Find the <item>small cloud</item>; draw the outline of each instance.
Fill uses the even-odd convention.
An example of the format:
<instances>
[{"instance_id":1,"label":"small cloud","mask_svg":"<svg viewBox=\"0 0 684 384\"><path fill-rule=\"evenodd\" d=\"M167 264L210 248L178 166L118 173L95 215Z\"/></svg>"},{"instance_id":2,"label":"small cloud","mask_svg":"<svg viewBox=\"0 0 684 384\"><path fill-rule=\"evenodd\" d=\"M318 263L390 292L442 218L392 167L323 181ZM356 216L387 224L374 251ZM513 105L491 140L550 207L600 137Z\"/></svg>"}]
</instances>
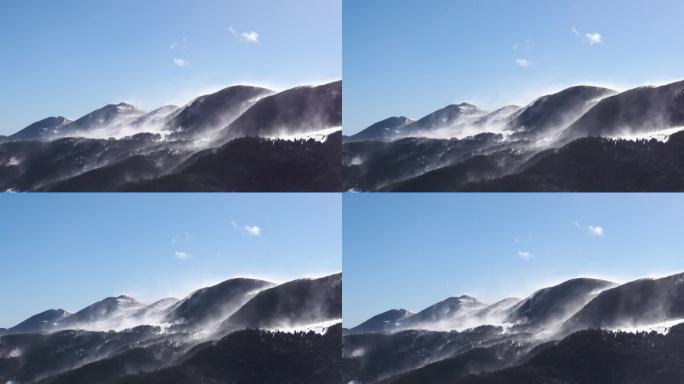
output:
<instances>
[{"instance_id":1,"label":"small cloud","mask_svg":"<svg viewBox=\"0 0 684 384\"><path fill-rule=\"evenodd\" d=\"M250 32L245 32L241 34L241 41L254 44L259 43L259 36L257 32L252 31Z\"/></svg>"},{"instance_id":2,"label":"small cloud","mask_svg":"<svg viewBox=\"0 0 684 384\"><path fill-rule=\"evenodd\" d=\"M516 59L516 65L520 66L518 67L526 68L532 65L532 62L526 59L524 59L518 58L520 59Z\"/></svg>"},{"instance_id":3,"label":"small cloud","mask_svg":"<svg viewBox=\"0 0 684 384\"><path fill-rule=\"evenodd\" d=\"M597 226L591 225L585 226L580 224L579 222L575 221L574 224L576 228L580 229L585 230L592 236L599 237L603 236L604 232L604 228L600 226L596 225Z\"/></svg>"},{"instance_id":4,"label":"small cloud","mask_svg":"<svg viewBox=\"0 0 684 384\"><path fill-rule=\"evenodd\" d=\"M255 44L259 43L259 35L256 31L243 32L241 33L239 32L231 26L229 26L228 29L232 36L239 39L242 42L251 44Z\"/></svg>"},{"instance_id":5,"label":"small cloud","mask_svg":"<svg viewBox=\"0 0 684 384\"><path fill-rule=\"evenodd\" d=\"M192 255L186 252L182 251L175 251L175 257L181 260L186 260L192 257Z\"/></svg>"},{"instance_id":6,"label":"small cloud","mask_svg":"<svg viewBox=\"0 0 684 384\"><path fill-rule=\"evenodd\" d=\"M185 60L180 58L177 58L172 60L174 65L181 68L186 67L190 64Z\"/></svg>"},{"instance_id":7,"label":"small cloud","mask_svg":"<svg viewBox=\"0 0 684 384\"><path fill-rule=\"evenodd\" d=\"M517 254L520 259L527 261L531 260L535 256L531 253L526 251L518 251Z\"/></svg>"},{"instance_id":8,"label":"small cloud","mask_svg":"<svg viewBox=\"0 0 684 384\"><path fill-rule=\"evenodd\" d=\"M601 226L592 226L590 224L587 228L592 236L603 236L604 230Z\"/></svg>"},{"instance_id":9,"label":"small cloud","mask_svg":"<svg viewBox=\"0 0 684 384\"><path fill-rule=\"evenodd\" d=\"M243 229L246 233L252 236L260 236L261 234L261 228L258 226L252 226L246 225L248 226L244 226Z\"/></svg>"},{"instance_id":10,"label":"small cloud","mask_svg":"<svg viewBox=\"0 0 684 384\"><path fill-rule=\"evenodd\" d=\"M250 236L261 236L262 232L261 228L259 226L255 225L246 225L242 226L237 223L236 221L231 221L231 225L234 229L239 230Z\"/></svg>"},{"instance_id":11,"label":"small cloud","mask_svg":"<svg viewBox=\"0 0 684 384\"><path fill-rule=\"evenodd\" d=\"M583 36L585 36L585 40L591 45L598 44L602 43L602 36L600 33L594 32L596 33L587 33Z\"/></svg>"},{"instance_id":12,"label":"small cloud","mask_svg":"<svg viewBox=\"0 0 684 384\"><path fill-rule=\"evenodd\" d=\"M579 36L580 34L580 33L574 25L571 29L571 30L575 36Z\"/></svg>"},{"instance_id":13,"label":"small cloud","mask_svg":"<svg viewBox=\"0 0 684 384\"><path fill-rule=\"evenodd\" d=\"M182 38L182 39L172 42L169 47L170 50L183 49L188 49L193 44L185 37Z\"/></svg>"}]
</instances>

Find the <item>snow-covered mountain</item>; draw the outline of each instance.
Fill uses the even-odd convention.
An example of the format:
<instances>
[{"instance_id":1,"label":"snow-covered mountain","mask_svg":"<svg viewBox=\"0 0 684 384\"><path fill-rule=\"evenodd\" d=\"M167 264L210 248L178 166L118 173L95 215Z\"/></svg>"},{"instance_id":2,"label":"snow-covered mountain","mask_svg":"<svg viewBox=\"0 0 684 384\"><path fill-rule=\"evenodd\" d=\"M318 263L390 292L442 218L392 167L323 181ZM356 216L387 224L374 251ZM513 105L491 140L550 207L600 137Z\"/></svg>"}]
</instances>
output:
<instances>
[{"instance_id":1,"label":"snow-covered mountain","mask_svg":"<svg viewBox=\"0 0 684 384\"><path fill-rule=\"evenodd\" d=\"M340 147L338 140L341 130L341 81L314 87L298 87L278 92L259 87L236 85L194 99L182 107L168 105L146 112L126 103L106 105L73 121L62 117L51 117L35 123L8 137L0 138L0 191L138 191L142 190L177 191L340 191L341 180ZM275 175L283 179L274 182Z\"/></svg>"},{"instance_id":2,"label":"snow-covered mountain","mask_svg":"<svg viewBox=\"0 0 684 384\"><path fill-rule=\"evenodd\" d=\"M537 98L524 107L507 106L490 113L468 103L447 106L397 130L378 135L379 122L346 139L343 150L344 190L364 191L369 190L414 192L427 191L623 191L629 190L680 191L684 182L675 169L684 168L683 158L664 153L670 148L657 149L643 139L665 142L684 132L684 80L657 87L642 87L620 92L600 87L579 85ZM633 162L645 167L643 173L654 175L657 185L652 182L644 183L642 177L625 172ZM475 138L486 136L496 139L474 148L470 144ZM524 174L537 167L544 168L544 174ZM563 150L577 155L571 157L553 156ZM426 143L430 143L431 150L426 150ZM604 170L609 176L600 176ZM615 141L620 145L610 147Z\"/></svg>"},{"instance_id":3,"label":"snow-covered mountain","mask_svg":"<svg viewBox=\"0 0 684 384\"><path fill-rule=\"evenodd\" d=\"M628 376L641 377L637 382L676 382L684 372L676 362L684 359L684 354L678 344L684 334L684 273L656 279L642 279L622 284L597 279L577 278L535 291L523 300L508 297L489 306L467 295L449 298L414 314L404 310L394 310L382 313L345 332L343 340L344 382L396 384L411 383L481 383L554 382L596 382L589 380L572 381L580 377L614 377L617 370L628 371L635 365L641 367ZM663 379L652 380L656 371L668 372ZM646 376L640 371L653 367Z\"/></svg>"},{"instance_id":4,"label":"snow-covered mountain","mask_svg":"<svg viewBox=\"0 0 684 384\"><path fill-rule=\"evenodd\" d=\"M171 383L236 381L273 383L290 382L303 383L336 382L340 378L341 320L341 275L335 274L317 279L300 279L280 284L245 278L230 279L216 285L196 290L183 299L165 298L146 305L126 295L107 297L72 314L64 310L48 310L0 332L0 383L78 383Z\"/></svg>"}]
</instances>

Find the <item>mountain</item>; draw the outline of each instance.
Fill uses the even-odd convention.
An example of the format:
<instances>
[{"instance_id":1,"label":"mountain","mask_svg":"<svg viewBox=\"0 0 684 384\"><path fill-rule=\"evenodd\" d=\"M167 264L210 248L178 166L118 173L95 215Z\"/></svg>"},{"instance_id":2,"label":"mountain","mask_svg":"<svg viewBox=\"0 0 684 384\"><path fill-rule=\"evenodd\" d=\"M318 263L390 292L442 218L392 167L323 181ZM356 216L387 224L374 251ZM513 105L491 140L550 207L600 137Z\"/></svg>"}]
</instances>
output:
<instances>
[{"instance_id":1,"label":"mountain","mask_svg":"<svg viewBox=\"0 0 684 384\"><path fill-rule=\"evenodd\" d=\"M61 329L96 329L107 330L116 328L124 318L145 307L145 305L126 295L122 295L115 297L109 297L95 303L65 318L57 323L56 328Z\"/></svg>"},{"instance_id":2,"label":"mountain","mask_svg":"<svg viewBox=\"0 0 684 384\"><path fill-rule=\"evenodd\" d=\"M69 124L73 121L61 116L56 117L49 117L34 123L13 134L8 137L9 140L17 141L44 140L49 140L57 135L61 128Z\"/></svg>"},{"instance_id":3,"label":"mountain","mask_svg":"<svg viewBox=\"0 0 684 384\"><path fill-rule=\"evenodd\" d=\"M345 142L356 141L376 140L385 141L392 140L398 137L403 137L403 128L415 121L403 116L398 117L390 117L375 123L346 139Z\"/></svg>"},{"instance_id":4,"label":"mountain","mask_svg":"<svg viewBox=\"0 0 684 384\"><path fill-rule=\"evenodd\" d=\"M491 154L474 156L462 161L436 169L408 179L384 186L380 190L386 192L415 192L448 191L458 190L473 182L478 182L497 179L508 174L513 167L520 161L521 155L511 151L501 151Z\"/></svg>"},{"instance_id":5,"label":"mountain","mask_svg":"<svg viewBox=\"0 0 684 384\"><path fill-rule=\"evenodd\" d=\"M129 124L144 114L144 112L129 104L125 103L110 104L87 114L80 118L55 130L51 138L52 139L64 137L76 137L86 135L91 132L102 129L108 131L114 126L118 125Z\"/></svg>"},{"instance_id":6,"label":"mountain","mask_svg":"<svg viewBox=\"0 0 684 384\"><path fill-rule=\"evenodd\" d=\"M510 192L521 191L631 192L646 191L659 192L672 191L684 191L684 132L680 131L671 135L666 142L655 140L618 140L594 137L578 139L558 149L551 149L534 155L518 168L519 172L491 180L474 181L452 190L469 191L503 191Z\"/></svg>"},{"instance_id":7,"label":"mountain","mask_svg":"<svg viewBox=\"0 0 684 384\"><path fill-rule=\"evenodd\" d=\"M470 297L450 298L428 308L426 324L432 322L432 327L407 327L393 332L365 333L349 331L343 338L342 359L344 370L344 382L393 384L414 383L484 383L529 383L536 384L559 383L679 383L684 374L684 356L680 345L684 336L684 273L657 279L643 279L620 285L603 280L584 278L573 279L536 291L524 300L509 298L487 306ZM416 318L417 314L396 321L403 322ZM460 331L454 329L465 324L473 325ZM449 326L438 326L446 318ZM387 317L392 318L398 315L388 311ZM463 308L464 298L469 308Z\"/></svg>"},{"instance_id":8,"label":"mountain","mask_svg":"<svg viewBox=\"0 0 684 384\"><path fill-rule=\"evenodd\" d=\"M146 180L129 181L124 184L109 186L107 190L114 190L134 192L174 192L193 191L216 192L224 191L243 192L338 192L342 183L342 174L340 162L341 153L341 133L337 132L329 136L322 142L314 140L275 140L251 137L245 137L232 140L218 148L198 152L188 158L168 174ZM87 184L74 190L89 190L96 187Z\"/></svg>"},{"instance_id":9,"label":"mountain","mask_svg":"<svg viewBox=\"0 0 684 384\"><path fill-rule=\"evenodd\" d=\"M71 313L62 309L51 309L35 315L27 319L6 331L13 333L41 333L49 331L57 325L59 321L71 315Z\"/></svg>"},{"instance_id":10,"label":"mountain","mask_svg":"<svg viewBox=\"0 0 684 384\"><path fill-rule=\"evenodd\" d=\"M166 314L180 301L175 298L164 298L137 310L130 315L130 318L141 324L157 324L161 322Z\"/></svg>"},{"instance_id":11,"label":"mountain","mask_svg":"<svg viewBox=\"0 0 684 384\"><path fill-rule=\"evenodd\" d=\"M199 289L180 302L165 316L163 321L189 327L208 327L213 323L221 321L231 315L261 290L272 287L274 283L256 279L234 278L210 287Z\"/></svg>"},{"instance_id":12,"label":"mountain","mask_svg":"<svg viewBox=\"0 0 684 384\"><path fill-rule=\"evenodd\" d=\"M229 124L248 109L262 97L272 94L271 90L258 87L240 85L228 87L217 92L197 98L181 109L166 123L165 130L172 132L176 137L184 137L210 139L207 135L213 135L213 131L217 131Z\"/></svg>"},{"instance_id":13,"label":"mountain","mask_svg":"<svg viewBox=\"0 0 684 384\"><path fill-rule=\"evenodd\" d=\"M484 133L461 139L434 139L418 137L400 139L388 142L376 141L364 141L344 143L342 150L342 164L344 179L344 190L354 190L363 191L370 190L391 189L394 184L398 185L403 182L441 168L457 164L473 157L500 150L502 146L508 147L504 140L504 136L500 134L488 133ZM462 174L480 173L463 169ZM474 181L471 179L456 181L459 185L464 181ZM493 169L498 169L498 164L493 164ZM511 153L517 157L517 152Z\"/></svg>"},{"instance_id":14,"label":"mountain","mask_svg":"<svg viewBox=\"0 0 684 384\"><path fill-rule=\"evenodd\" d=\"M349 334L356 333L385 333L390 332L398 326L398 322L413 315L414 313L405 309L393 309L375 316L374 316L357 326L349 330Z\"/></svg>"},{"instance_id":15,"label":"mountain","mask_svg":"<svg viewBox=\"0 0 684 384\"><path fill-rule=\"evenodd\" d=\"M657 279L642 279L631 282L603 291L563 324L563 330L566 334L579 329L594 328L612 329L617 328L628 328L655 324L684 318L684 273Z\"/></svg>"},{"instance_id":16,"label":"mountain","mask_svg":"<svg viewBox=\"0 0 684 384\"><path fill-rule=\"evenodd\" d=\"M589 86L574 86L553 94L540 97L518 112L508 125L508 129L515 131L519 137L532 138L537 138L550 133L557 133L581 116L602 98L614 94L613 90L605 88Z\"/></svg>"},{"instance_id":17,"label":"mountain","mask_svg":"<svg viewBox=\"0 0 684 384\"><path fill-rule=\"evenodd\" d=\"M131 124L133 126L142 128L142 130L146 130L148 128L156 129L162 126L173 116L179 111L180 107L173 105L166 105L146 113L132 121Z\"/></svg>"},{"instance_id":18,"label":"mountain","mask_svg":"<svg viewBox=\"0 0 684 384\"><path fill-rule=\"evenodd\" d=\"M218 341L198 346L178 360L178 364L153 372L136 375L130 375L115 383L119 384L162 384L205 383L257 383L270 384L293 383L302 384L341 383L340 379L342 375L340 356L341 342L341 329L338 325L328 329L324 334L270 332L255 330L245 330L234 332ZM68 381L69 384L89 383L92 381Z\"/></svg>"},{"instance_id":19,"label":"mountain","mask_svg":"<svg viewBox=\"0 0 684 384\"><path fill-rule=\"evenodd\" d=\"M604 280L585 278L577 278L569 280L557 285L539 290L523 301L511 312L506 321L514 324L525 329L534 330L540 330L552 328L556 326L572 316L595 297L601 291L615 286L617 284Z\"/></svg>"},{"instance_id":20,"label":"mountain","mask_svg":"<svg viewBox=\"0 0 684 384\"><path fill-rule=\"evenodd\" d=\"M315 279L301 279L288 282L260 292L224 321L220 328L226 333L235 330L249 328L272 329L285 329L332 320L341 319L342 304L341 299L341 273Z\"/></svg>"},{"instance_id":21,"label":"mountain","mask_svg":"<svg viewBox=\"0 0 684 384\"><path fill-rule=\"evenodd\" d=\"M427 329L432 330L455 329L459 329L463 327L463 321L470 315L476 311L487 307L487 305L470 296L464 295L457 297L451 297L428 307L405 319L399 322L399 328L404 329Z\"/></svg>"},{"instance_id":22,"label":"mountain","mask_svg":"<svg viewBox=\"0 0 684 384\"><path fill-rule=\"evenodd\" d=\"M571 140L579 137L592 136L618 136L655 131L673 127L684 127L684 80L673 83L656 87L640 87L620 93L602 100L566 129L563 135L565 140Z\"/></svg>"},{"instance_id":23,"label":"mountain","mask_svg":"<svg viewBox=\"0 0 684 384\"><path fill-rule=\"evenodd\" d=\"M462 103L458 104L452 104L433 112L406 126L402 131L402 137L416 136L437 137L456 137L460 138L473 135L481 132L474 131L469 129L476 120L485 116L487 112L480 109L476 106L468 103Z\"/></svg>"},{"instance_id":24,"label":"mountain","mask_svg":"<svg viewBox=\"0 0 684 384\"><path fill-rule=\"evenodd\" d=\"M0 332L0 383L78 384L173 383L201 382L206 383L230 382L301 383L338 382L341 375L341 325L322 324L313 331L304 332L289 328L287 332L274 332L256 329L247 329L218 334L205 324L207 320L221 321L244 302L258 301L257 306L265 316L264 323L270 325L275 317L295 316L299 319L325 321L331 313L335 320L341 317L341 276L335 275L324 278L298 280L282 284L276 295L278 303L254 297L253 291L271 287L272 283L251 279L230 279L220 284L195 291L182 301L172 298L161 299L149 305L142 304L127 296L108 297L72 315L59 310L46 311L25 321L14 328L40 328L30 333ZM40 327L43 321L52 321L57 324L49 330ZM166 322L178 319L184 322L179 325ZM251 322L258 325L260 319ZM190 329L189 324L198 326Z\"/></svg>"},{"instance_id":25,"label":"mountain","mask_svg":"<svg viewBox=\"0 0 684 384\"><path fill-rule=\"evenodd\" d=\"M269 89L247 86L232 86L212 94L200 96L182 107L168 105L146 112L126 103L106 105L74 121L59 117L50 118L34 124L10 137L0 137L0 191L112 192L117 191L184 191L331 192L341 190L341 81L314 87L298 87L274 94ZM229 127L235 128L234 134L229 134Z\"/></svg>"},{"instance_id":26,"label":"mountain","mask_svg":"<svg viewBox=\"0 0 684 384\"><path fill-rule=\"evenodd\" d=\"M509 297L496 302L474 313L473 316L480 324L488 324L497 325L503 323L509 315L521 302L521 299Z\"/></svg>"},{"instance_id":27,"label":"mountain","mask_svg":"<svg viewBox=\"0 0 684 384\"><path fill-rule=\"evenodd\" d=\"M161 337L161 329L157 327L144 326L118 332L96 332L69 330L48 334L31 333L4 335L0 337L0 382L31 383L37 382L50 383L48 377L66 372L87 364L118 354L135 347L144 347ZM172 350L174 344L179 341L174 336L165 336L169 342L167 349ZM103 383L105 381L95 380L93 382Z\"/></svg>"},{"instance_id":28,"label":"mountain","mask_svg":"<svg viewBox=\"0 0 684 384\"><path fill-rule=\"evenodd\" d=\"M240 136L282 137L294 134L316 131L326 128L342 126L342 85L341 80L327 84L313 87L308 86L292 88L261 99L226 127L219 134L219 140L223 142Z\"/></svg>"},{"instance_id":29,"label":"mountain","mask_svg":"<svg viewBox=\"0 0 684 384\"><path fill-rule=\"evenodd\" d=\"M566 383L600 384L609 383L670 384L680 383L684 374L684 353L681 346L684 341L684 324L673 327L666 335L654 333L636 333L614 332L602 330L586 330L575 333L558 342L550 343L530 352L521 364L495 372L473 375L449 382L456 384L513 384L522 383L533 384ZM447 382L441 377L430 382L437 383ZM429 383L430 381L419 380L414 382Z\"/></svg>"},{"instance_id":30,"label":"mountain","mask_svg":"<svg viewBox=\"0 0 684 384\"><path fill-rule=\"evenodd\" d=\"M482 326L462 331L442 331L407 330L387 334L373 333L353 334L344 336L342 350L344 382L374 383L403 374L442 360L451 358L481 348L496 347L496 352L505 363L509 362L508 356L523 353L529 347L524 337L505 332L502 327ZM430 382L418 380L414 383L423 383Z\"/></svg>"},{"instance_id":31,"label":"mountain","mask_svg":"<svg viewBox=\"0 0 684 384\"><path fill-rule=\"evenodd\" d=\"M521 107L516 105L508 105L486 114L474 121L474 125L478 126L487 131L496 131L505 126L516 113L520 111Z\"/></svg>"}]
</instances>

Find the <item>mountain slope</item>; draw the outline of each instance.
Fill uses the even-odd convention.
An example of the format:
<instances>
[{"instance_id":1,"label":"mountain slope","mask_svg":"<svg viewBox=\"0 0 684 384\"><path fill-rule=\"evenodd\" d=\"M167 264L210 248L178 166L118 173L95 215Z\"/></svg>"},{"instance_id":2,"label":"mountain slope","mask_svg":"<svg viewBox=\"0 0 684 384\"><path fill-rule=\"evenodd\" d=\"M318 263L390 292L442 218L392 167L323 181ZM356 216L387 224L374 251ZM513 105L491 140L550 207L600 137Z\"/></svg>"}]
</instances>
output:
<instances>
[{"instance_id":1,"label":"mountain slope","mask_svg":"<svg viewBox=\"0 0 684 384\"><path fill-rule=\"evenodd\" d=\"M128 183L114 188L121 191L153 191L176 192L191 191L220 192L279 192L296 191L335 192L340 190L341 178L340 152L341 148L341 136L339 132L331 135L323 142L312 140L277 140L249 137L232 140L220 147L196 153L183 163L171 174L153 179Z\"/></svg>"},{"instance_id":2,"label":"mountain slope","mask_svg":"<svg viewBox=\"0 0 684 384\"><path fill-rule=\"evenodd\" d=\"M187 354L177 365L151 373L135 376L131 375L117 382L119 384L138 384L233 383L296 384L339 383L342 375L340 358L341 338L341 329L339 325L331 328L323 335L312 333L285 333L254 330L245 330L234 332L218 341L198 346Z\"/></svg>"},{"instance_id":3,"label":"mountain slope","mask_svg":"<svg viewBox=\"0 0 684 384\"><path fill-rule=\"evenodd\" d=\"M359 325L349 330L349 334L360 333L383 333L390 332L396 328L399 324L399 321L413 315L414 313L405 309L393 309L372 317Z\"/></svg>"},{"instance_id":4,"label":"mountain slope","mask_svg":"<svg viewBox=\"0 0 684 384\"><path fill-rule=\"evenodd\" d=\"M359 132L347 138L345 142L355 141L378 140L382 141L391 140L403 136L403 128L415 121L403 116L398 117L394 116L380 121L373 124Z\"/></svg>"},{"instance_id":5,"label":"mountain slope","mask_svg":"<svg viewBox=\"0 0 684 384\"><path fill-rule=\"evenodd\" d=\"M108 130L118 125L130 124L137 118L144 115L144 111L138 109L132 105L125 103L110 104L89 113L74 121L55 130L56 132L52 138L71 137L77 137L86 135L90 132L102 129Z\"/></svg>"},{"instance_id":6,"label":"mountain slope","mask_svg":"<svg viewBox=\"0 0 684 384\"><path fill-rule=\"evenodd\" d=\"M565 140L571 140L579 137L590 136L617 136L654 131L672 127L684 126L684 81L681 81L657 87L642 87L629 90L604 99L597 104L570 126L566 130L563 134Z\"/></svg>"},{"instance_id":7,"label":"mountain slope","mask_svg":"<svg viewBox=\"0 0 684 384\"><path fill-rule=\"evenodd\" d=\"M519 327L533 330L547 329L564 321L581 309L585 304L589 302L601 291L617 285L611 282L597 279L578 278L566 281L558 285L538 290L518 305L510 314L507 321L515 324Z\"/></svg>"},{"instance_id":8,"label":"mountain slope","mask_svg":"<svg viewBox=\"0 0 684 384\"><path fill-rule=\"evenodd\" d=\"M59 321L71 315L71 313L62 309L51 309L35 315L10 328L8 331L12 333L41 333L49 331L56 326Z\"/></svg>"},{"instance_id":9,"label":"mountain slope","mask_svg":"<svg viewBox=\"0 0 684 384\"><path fill-rule=\"evenodd\" d=\"M77 329L106 330L116 328L123 317L143 308L145 305L126 295L122 295L115 297L109 297L90 305L56 323L58 328L63 329Z\"/></svg>"},{"instance_id":10,"label":"mountain slope","mask_svg":"<svg viewBox=\"0 0 684 384\"><path fill-rule=\"evenodd\" d=\"M458 297L451 297L428 307L405 319L398 322L399 328L406 329L419 329L440 330L459 329L463 327L463 321L470 315L477 311L487 307L487 305L470 296L463 295Z\"/></svg>"},{"instance_id":11,"label":"mountain slope","mask_svg":"<svg viewBox=\"0 0 684 384\"><path fill-rule=\"evenodd\" d=\"M273 286L274 284L263 280L240 278L228 280L213 286L197 290L177 304L165 317L163 321L190 327L206 326L210 323L220 321L231 315L259 291Z\"/></svg>"},{"instance_id":12,"label":"mountain slope","mask_svg":"<svg viewBox=\"0 0 684 384\"><path fill-rule=\"evenodd\" d=\"M341 274L336 274L315 279L301 279L292 281L261 291L221 324L221 329L226 333L235 330L249 328L272 329L282 329L317 323L341 318Z\"/></svg>"},{"instance_id":13,"label":"mountain slope","mask_svg":"<svg viewBox=\"0 0 684 384\"><path fill-rule=\"evenodd\" d=\"M414 137L419 136L448 138L453 137L461 138L479 133L468 129L476 120L488 114L474 105L467 103L452 104L431 113L406 126L402 131L403 137Z\"/></svg>"},{"instance_id":14,"label":"mountain slope","mask_svg":"<svg viewBox=\"0 0 684 384\"><path fill-rule=\"evenodd\" d=\"M642 325L646 325L684 318L684 273L657 279L643 279L627 283L608 290L604 291L586 305L563 325L563 332L568 333L578 329L593 328L607 328L632 327Z\"/></svg>"},{"instance_id":15,"label":"mountain slope","mask_svg":"<svg viewBox=\"0 0 684 384\"><path fill-rule=\"evenodd\" d=\"M219 133L219 140L226 141L237 137L246 136L277 137L320 130L326 128L342 126L342 85L341 80L327 84L313 87L298 87L290 89L262 98Z\"/></svg>"},{"instance_id":16,"label":"mountain slope","mask_svg":"<svg viewBox=\"0 0 684 384\"><path fill-rule=\"evenodd\" d=\"M229 124L261 98L274 92L264 88L249 86L232 86L217 92L197 98L179 110L166 124L165 129L172 132L177 137L201 138L208 139L206 135L212 130L218 130Z\"/></svg>"},{"instance_id":17,"label":"mountain slope","mask_svg":"<svg viewBox=\"0 0 684 384\"><path fill-rule=\"evenodd\" d=\"M524 383L528 384L571 383L594 384L616 383L635 384L679 384L684 376L684 354L681 346L684 341L684 326L680 325L672 328L666 336L653 333L616 333L599 330L586 330L575 333L558 342L543 346L529 354L528 361L520 365L497 372L468 377L452 382L456 384L513 384Z\"/></svg>"},{"instance_id":18,"label":"mountain slope","mask_svg":"<svg viewBox=\"0 0 684 384\"><path fill-rule=\"evenodd\" d=\"M9 140L19 141L40 140L48 140L54 137L62 127L71 123L73 121L61 116L49 117L34 123L13 134L8 137Z\"/></svg>"},{"instance_id":19,"label":"mountain slope","mask_svg":"<svg viewBox=\"0 0 684 384\"><path fill-rule=\"evenodd\" d=\"M589 86L574 86L553 94L540 97L519 112L509 123L509 129L516 131L519 137L534 138L554 131L558 132L574 121L593 106L600 99L615 93L615 91L605 88Z\"/></svg>"},{"instance_id":20,"label":"mountain slope","mask_svg":"<svg viewBox=\"0 0 684 384\"><path fill-rule=\"evenodd\" d=\"M458 189L464 191L500 191L513 192L517 191L612 192L649 191L684 191L684 132L678 132L671 135L665 143L655 140L645 141L617 140L593 137L578 139L558 149L547 150L536 155L520 166L521 172L489 181L481 181L465 185Z\"/></svg>"}]
</instances>

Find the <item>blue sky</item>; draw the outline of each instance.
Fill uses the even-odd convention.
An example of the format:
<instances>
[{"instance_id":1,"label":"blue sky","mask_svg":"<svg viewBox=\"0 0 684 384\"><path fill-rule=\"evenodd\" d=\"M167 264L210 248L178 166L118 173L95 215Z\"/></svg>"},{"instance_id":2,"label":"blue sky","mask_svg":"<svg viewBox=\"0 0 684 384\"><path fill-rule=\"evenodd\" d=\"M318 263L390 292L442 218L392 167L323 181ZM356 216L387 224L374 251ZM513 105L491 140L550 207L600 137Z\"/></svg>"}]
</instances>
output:
<instances>
[{"instance_id":1,"label":"blue sky","mask_svg":"<svg viewBox=\"0 0 684 384\"><path fill-rule=\"evenodd\" d=\"M3 0L0 4L0 80L2 90L0 97L0 134L12 133L30 123L52 115L62 115L74 119L109 103L126 101L147 110L168 103L184 103L196 96L237 83L257 84L281 89L295 85L321 82L341 78L341 0L300 0L284 3L277 0L145 0L105 0L101 1L79 0L48 1L30 0Z\"/></svg>"},{"instance_id":2,"label":"blue sky","mask_svg":"<svg viewBox=\"0 0 684 384\"><path fill-rule=\"evenodd\" d=\"M684 25L681 21L684 3L677 0L584 0L562 1L530 0L433 0L427 1L345 0L343 9L344 95L344 131L351 134L377 121L393 115L404 115L415 119L451 103L469 101L489 110L508 104L525 104L544 94L582 83L605 85L621 89L684 78L684 39Z\"/></svg>"},{"instance_id":3,"label":"blue sky","mask_svg":"<svg viewBox=\"0 0 684 384\"><path fill-rule=\"evenodd\" d=\"M489 303L510 296L522 298L537 289L580 276L601 278L621 282L649 276L661 276L684 271L684 225L684 196L679 194L345 194L343 198L343 267L344 271L343 312L345 326L353 326L374 315L392 308L405 308L417 311L448 297L469 294Z\"/></svg>"},{"instance_id":4,"label":"blue sky","mask_svg":"<svg viewBox=\"0 0 684 384\"><path fill-rule=\"evenodd\" d=\"M0 200L0 276L1 307L0 327L12 326L29 316L50 308L62 308L74 311L108 296L128 294L142 301L150 302L170 295L178 297L198 288L239 276L258 277L278 282L306 276L318 276L341 271L341 198L339 194L309 194L4 194Z\"/></svg>"}]
</instances>

